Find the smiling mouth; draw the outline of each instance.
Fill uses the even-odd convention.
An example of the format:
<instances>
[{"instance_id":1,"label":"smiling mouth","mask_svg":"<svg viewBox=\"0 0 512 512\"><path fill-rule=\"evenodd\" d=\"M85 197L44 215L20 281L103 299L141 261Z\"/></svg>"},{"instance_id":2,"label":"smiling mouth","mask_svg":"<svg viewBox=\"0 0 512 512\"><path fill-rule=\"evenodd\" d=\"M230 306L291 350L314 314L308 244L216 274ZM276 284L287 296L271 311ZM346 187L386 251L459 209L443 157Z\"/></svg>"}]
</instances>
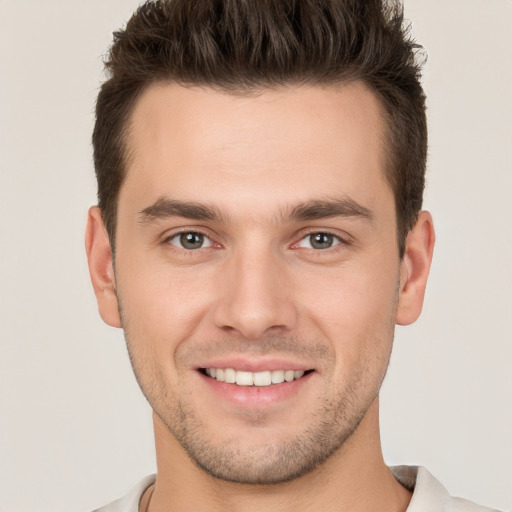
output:
<instances>
[{"instance_id":1,"label":"smiling mouth","mask_svg":"<svg viewBox=\"0 0 512 512\"><path fill-rule=\"evenodd\" d=\"M261 387L274 385L301 379L314 370L280 370L256 372L237 370L230 368L220 369L222 368L204 368L199 371L205 375L220 382L223 382L240 386L250 386Z\"/></svg>"}]
</instances>

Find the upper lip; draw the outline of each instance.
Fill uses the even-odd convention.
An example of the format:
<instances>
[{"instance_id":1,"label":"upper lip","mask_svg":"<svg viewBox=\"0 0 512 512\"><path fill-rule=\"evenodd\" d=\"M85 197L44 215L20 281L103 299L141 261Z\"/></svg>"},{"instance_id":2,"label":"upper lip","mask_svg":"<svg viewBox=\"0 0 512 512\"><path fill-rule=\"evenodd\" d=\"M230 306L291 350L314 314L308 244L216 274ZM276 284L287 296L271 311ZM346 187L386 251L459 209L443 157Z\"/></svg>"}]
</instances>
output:
<instances>
[{"instance_id":1,"label":"upper lip","mask_svg":"<svg viewBox=\"0 0 512 512\"><path fill-rule=\"evenodd\" d=\"M313 366L303 362L298 362L288 359L250 359L239 357L222 358L214 359L196 366L196 369L215 368L222 368L220 369L232 368L238 370L256 373L265 371L288 370L300 370L304 371L313 369Z\"/></svg>"}]
</instances>

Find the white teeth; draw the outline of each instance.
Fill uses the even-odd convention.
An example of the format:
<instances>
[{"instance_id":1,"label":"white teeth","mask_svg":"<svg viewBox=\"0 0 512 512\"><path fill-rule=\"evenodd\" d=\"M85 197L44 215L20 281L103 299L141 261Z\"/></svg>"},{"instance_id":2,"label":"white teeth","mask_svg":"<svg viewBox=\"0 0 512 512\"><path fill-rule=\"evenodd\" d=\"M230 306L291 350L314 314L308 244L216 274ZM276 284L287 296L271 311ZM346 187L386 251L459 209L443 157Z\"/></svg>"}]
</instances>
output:
<instances>
[{"instance_id":1,"label":"white teeth","mask_svg":"<svg viewBox=\"0 0 512 512\"><path fill-rule=\"evenodd\" d=\"M271 376L271 380L272 384L276 384L283 383L285 379L284 374L286 372L279 370L275 370L277 371L272 371Z\"/></svg>"},{"instance_id":2,"label":"white teeth","mask_svg":"<svg viewBox=\"0 0 512 512\"><path fill-rule=\"evenodd\" d=\"M246 386L252 386L253 384L253 376L252 372L238 371L236 371L236 383L237 385Z\"/></svg>"},{"instance_id":3,"label":"white teeth","mask_svg":"<svg viewBox=\"0 0 512 512\"><path fill-rule=\"evenodd\" d=\"M229 383L235 383L240 386L258 386L256 387L268 386L272 384L279 384L285 382L290 382L294 380L299 379L303 376L305 372L300 370L278 370L272 371L252 372L237 370L230 368L223 369L217 368L206 368L205 373L209 376L219 381Z\"/></svg>"},{"instance_id":4,"label":"white teeth","mask_svg":"<svg viewBox=\"0 0 512 512\"><path fill-rule=\"evenodd\" d=\"M284 374L284 378L286 382L290 382L294 380L295 374L296 373L292 370L286 370Z\"/></svg>"},{"instance_id":5,"label":"white teeth","mask_svg":"<svg viewBox=\"0 0 512 512\"><path fill-rule=\"evenodd\" d=\"M224 381L227 383L235 383L236 381L236 371L233 369L229 368L224 370Z\"/></svg>"},{"instance_id":6,"label":"white teeth","mask_svg":"<svg viewBox=\"0 0 512 512\"><path fill-rule=\"evenodd\" d=\"M271 372L269 371L266 371L262 372L258 372L253 374L253 379L255 387L256 386L267 386L271 385L272 381L271 376Z\"/></svg>"}]
</instances>

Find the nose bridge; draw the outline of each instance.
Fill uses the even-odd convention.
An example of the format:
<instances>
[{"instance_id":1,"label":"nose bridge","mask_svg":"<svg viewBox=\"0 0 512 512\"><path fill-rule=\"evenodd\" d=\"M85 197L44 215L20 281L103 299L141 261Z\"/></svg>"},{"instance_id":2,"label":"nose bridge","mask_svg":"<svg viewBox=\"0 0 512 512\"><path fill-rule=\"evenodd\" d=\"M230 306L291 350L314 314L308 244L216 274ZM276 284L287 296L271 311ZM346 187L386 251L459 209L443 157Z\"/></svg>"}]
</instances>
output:
<instances>
[{"instance_id":1,"label":"nose bridge","mask_svg":"<svg viewBox=\"0 0 512 512\"><path fill-rule=\"evenodd\" d=\"M296 319L296 314L292 298L289 293L290 285L284 275L284 263L278 252L268 243L251 243L237 248L229 259L225 275L221 276L222 282L221 291L214 315L217 326L225 329L237 331L246 338L254 339L260 337L271 329L287 330L294 326Z\"/></svg>"}]
</instances>

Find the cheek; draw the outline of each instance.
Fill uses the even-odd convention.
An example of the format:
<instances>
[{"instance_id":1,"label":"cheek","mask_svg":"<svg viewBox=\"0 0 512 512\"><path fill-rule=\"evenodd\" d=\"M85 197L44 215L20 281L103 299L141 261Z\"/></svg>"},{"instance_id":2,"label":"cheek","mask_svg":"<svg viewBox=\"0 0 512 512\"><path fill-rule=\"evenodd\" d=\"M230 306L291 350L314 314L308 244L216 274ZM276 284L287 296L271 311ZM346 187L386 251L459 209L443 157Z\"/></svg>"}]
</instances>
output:
<instances>
[{"instance_id":1,"label":"cheek","mask_svg":"<svg viewBox=\"0 0 512 512\"><path fill-rule=\"evenodd\" d=\"M168 265L145 261L135 265L119 265L118 276L118 294L122 308L123 326L132 344L144 344L146 350L154 352L165 358L172 357L177 346L184 340L191 337L208 315L209 304L211 300L211 287L205 275L198 279L197 272L192 272L190 268L182 270L170 269ZM131 271L134 267L138 271Z\"/></svg>"},{"instance_id":2,"label":"cheek","mask_svg":"<svg viewBox=\"0 0 512 512\"><path fill-rule=\"evenodd\" d=\"M309 284L316 287L312 288L305 279L302 294L305 299L309 292L309 301L303 301L307 306L308 315L318 329L345 361L360 359L362 351L376 351L386 355L390 350L393 337L397 298L398 264L396 270L381 271L377 262L376 265L346 266L319 279L317 275Z\"/></svg>"}]
</instances>

